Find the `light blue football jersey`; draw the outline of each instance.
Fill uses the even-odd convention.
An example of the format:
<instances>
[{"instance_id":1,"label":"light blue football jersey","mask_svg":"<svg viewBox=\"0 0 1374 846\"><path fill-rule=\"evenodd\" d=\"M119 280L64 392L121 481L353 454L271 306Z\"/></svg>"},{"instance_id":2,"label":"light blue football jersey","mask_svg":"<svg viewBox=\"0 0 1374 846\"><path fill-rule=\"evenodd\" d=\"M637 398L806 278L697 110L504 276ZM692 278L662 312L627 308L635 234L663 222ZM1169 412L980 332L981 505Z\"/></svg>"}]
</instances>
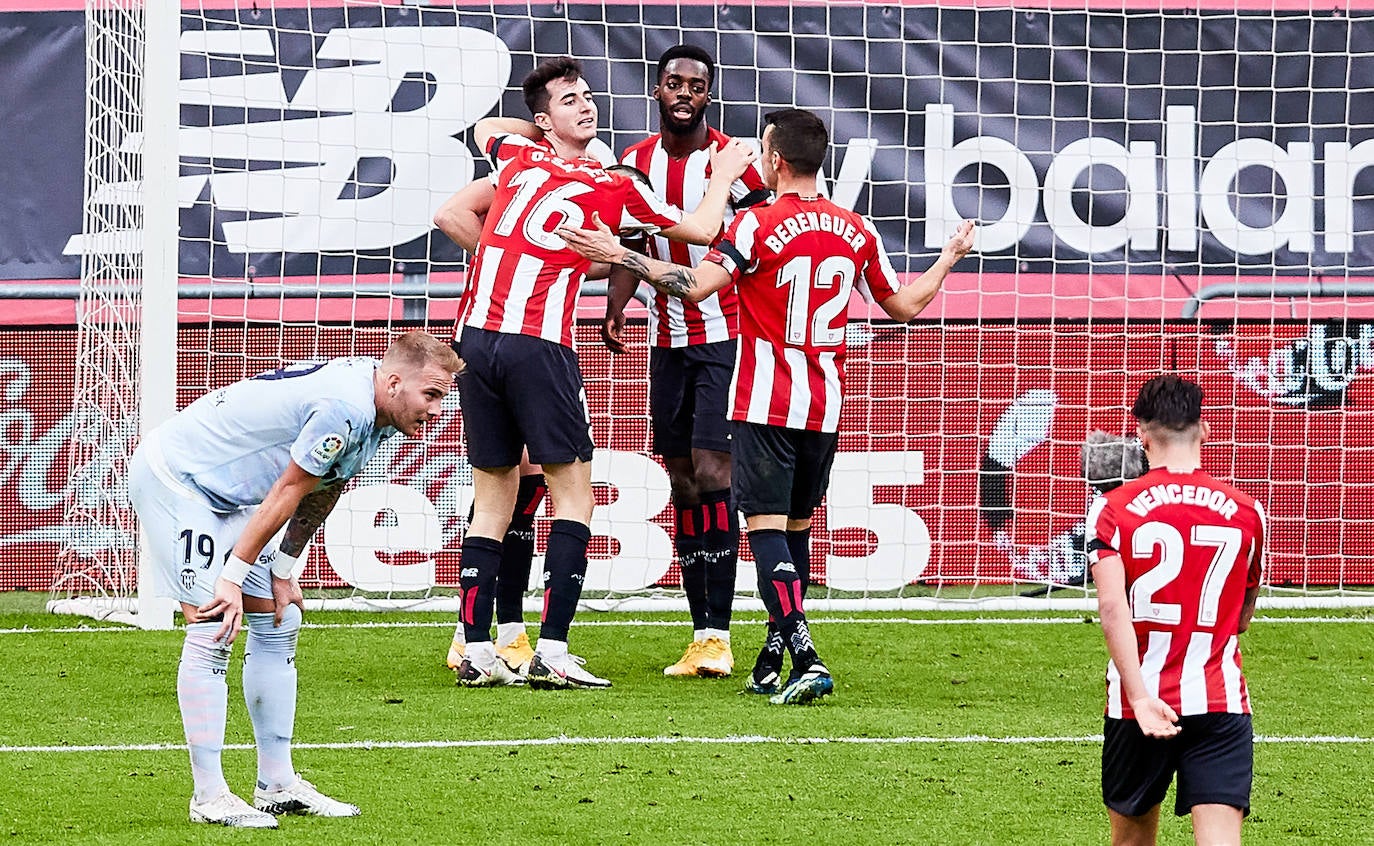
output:
<instances>
[{"instance_id":1,"label":"light blue football jersey","mask_svg":"<svg viewBox=\"0 0 1374 846\"><path fill-rule=\"evenodd\" d=\"M325 484L351 478L373 457L383 439L397 432L393 427L375 427L374 374L380 363L374 358L352 357L321 363L297 364L246 379L206 394L156 429L162 459L173 477L199 495L215 510L229 511L261 503L291 460Z\"/></svg>"}]
</instances>

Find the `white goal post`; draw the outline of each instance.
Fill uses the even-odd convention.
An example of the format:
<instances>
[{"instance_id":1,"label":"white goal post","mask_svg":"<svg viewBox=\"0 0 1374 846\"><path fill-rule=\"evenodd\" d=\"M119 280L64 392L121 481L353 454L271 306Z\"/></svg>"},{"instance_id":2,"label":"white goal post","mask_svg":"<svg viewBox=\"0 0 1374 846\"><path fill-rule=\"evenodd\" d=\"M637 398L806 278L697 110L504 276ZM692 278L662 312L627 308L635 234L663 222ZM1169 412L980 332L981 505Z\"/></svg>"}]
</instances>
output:
<instances>
[{"instance_id":1,"label":"white goal post","mask_svg":"<svg viewBox=\"0 0 1374 846\"><path fill-rule=\"evenodd\" d=\"M117 438L131 451L137 434L209 389L292 360L380 352L393 334L419 325L448 336L466 259L430 222L438 203L485 169L466 131L485 114L524 115L518 83L538 59L568 52L582 59L601 111L601 142L617 153L659 127L650 92L658 54L680 41L700 45L718 59L709 121L733 136L756 139L763 113L789 105L817 110L831 127L833 146L822 173L828 194L873 219L900 274L918 276L961 218L979 220L979 243L915 326L894 326L856 298L850 308L847 402L831 489L813 530L815 608L1081 610L1093 607L1081 549L1088 492L1077 457L1089 429L1129 435L1128 401L1148 376L1174 370L1201 382L1213 435L1203 461L1267 504L1271 550L1264 604L1333 607L1374 603L1374 241L1374 128L1356 124L1358 75L1374 62L1372 17L1233 3L1203 10L1166 0L1108 9L1084 0L1014 5L620 3L444 5L369 1L257 4L89 1L85 228L68 246L83 257L75 402L86 428L73 435L71 475L79 480L96 445ZM312 547L305 579L316 607L451 608L471 487L454 399L426 442L392 441L354 483ZM598 340L602 300L585 293L576 336L593 418L599 498L585 598L589 607L680 608L666 473L649 448L643 306L631 308L631 352L612 357ZM141 595L135 534L117 461L108 475L73 486L53 610L119 609L144 626L170 625L171 611ZM741 608L754 607L752 565L743 546L738 584Z\"/></svg>"}]
</instances>

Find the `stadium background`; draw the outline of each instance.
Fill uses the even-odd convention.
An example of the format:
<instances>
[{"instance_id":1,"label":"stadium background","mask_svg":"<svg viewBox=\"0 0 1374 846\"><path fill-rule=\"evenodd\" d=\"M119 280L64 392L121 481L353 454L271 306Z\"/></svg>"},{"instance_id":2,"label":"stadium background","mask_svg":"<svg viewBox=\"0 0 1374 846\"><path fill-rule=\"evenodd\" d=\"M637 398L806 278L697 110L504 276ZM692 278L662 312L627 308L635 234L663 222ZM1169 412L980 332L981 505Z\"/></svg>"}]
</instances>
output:
<instances>
[{"instance_id":1,"label":"stadium background","mask_svg":"<svg viewBox=\"0 0 1374 846\"><path fill-rule=\"evenodd\" d=\"M838 144L827 173L839 173L857 138L877 140L854 207L873 216L900 271L920 272L945 236L927 225L947 194L957 211L1017 236L964 265L913 331L882 325L856 302L843 451L860 467L901 466L906 475L839 479L831 498L887 520L909 539L913 515L929 531L929 561L910 548L892 560L884 527L823 517L814 534L819 577L855 569L936 581L1000 581L1011 573L978 510L979 466L999 417L1026 391L1051 391L1057 401L1049 436L1015 467L1015 542L1033 548L1081 520L1086 491L1077 477L1077 446L1088 427L1127 431L1124 406L1142 375L1173 367L1201 379L1214 429L1207 465L1269 503L1273 535L1270 580L1299 586L1374 584L1374 394L1374 307L1367 298L1200 299L1208 285L1292 281L1332 291L1374 269L1374 204L1360 200L1371 176L1353 177L1348 250L1342 246L1321 164L1334 145L1358 145L1374 134L1349 116L1371 113L1371 92L1350 87L1374 68L1345 45L1374 42L1365 18L1257 11L1218 15L884 6L565 5L456 10L313 5L309 8L185 11L183 32L273 32L269 61L183 51L183 81L277 74L289 106L313 73L348 65L315 55L338 30L463 27L497 34L512 58L500 109L522 115L516 84L535 57L567 51L590 57L587 74L602 97L603 139L618 151L654 126L646 94L651 59L678 40L702 41L723 59L712 118L725 132L751 138L771 103L818 109ZM9 88L0 127L0 179L10 190L0 228L0 303L0 588L48 589L67 530L62 515L73 490L67 459L76 308L69 295L80 275L82 128L82 12L54 3L0 3L0 68ZM181 272L185 283L283 282L336 288L410 280L461 281L462 258L444 236L427 230L379 247L257 250L235 225L272 215L218 202L217 180L255 166L190 155L181 172L203 182L181 213ZM379 351L385 332L416 316L414 303L391 297L292 300L213 296L184 300L179 381L183 405L206 389L294 358ZM1195 190L1163 180L1143 196L1118 167L1081 167L1067 200L1042 187L1066 147L1089 138L1163 151L1184 106L1198 170L1234 168L1229 210L1194 215L1196 248L1163 212L1166 199ZM435 584L454 585L466 471L456 420L423 450L411 443L387 453L364 482L412 485L434 504L442 543L381 562L432 566ZM596 302L586 303L579 337L598 443L621 455L645 455L644 348L613 361L595 340ZM662 532L636 535L629 517L592 546L609 587L671 579ZM183 140L258 124L283 127L327 117L302 102L275 112L247 108L224 99L182 107ZM606 498L668 526L658 481L633 477L643 464L612 462ZM435 91L462 80L419 62L395 88L389 112L434 121ZM462 126L443 144L427 187L438 198L464 183L473 157ZM399 189L403 166L360 156L350 178L356 204ZM954 173L928 172L933 139L949 159L973 156L974 139L994 139L1005 169L972 160ZM1064 208L1115 245L1088 254L1066 241ZM308 576L315 584L342 584L326 541L317 541ZM453 299L433 296L417 317L439 333L453 316ZM121 444L112 444L102 485L118 487ZM1021 233L1007 227L1033 191L1034 217ZM1035 173L1035 188L1010 178L1019 155ZM1263 143L1270 159L1245 160L1241 138ZM132 543L111 525L110 544Z\"/></svg>"}]
</instances>

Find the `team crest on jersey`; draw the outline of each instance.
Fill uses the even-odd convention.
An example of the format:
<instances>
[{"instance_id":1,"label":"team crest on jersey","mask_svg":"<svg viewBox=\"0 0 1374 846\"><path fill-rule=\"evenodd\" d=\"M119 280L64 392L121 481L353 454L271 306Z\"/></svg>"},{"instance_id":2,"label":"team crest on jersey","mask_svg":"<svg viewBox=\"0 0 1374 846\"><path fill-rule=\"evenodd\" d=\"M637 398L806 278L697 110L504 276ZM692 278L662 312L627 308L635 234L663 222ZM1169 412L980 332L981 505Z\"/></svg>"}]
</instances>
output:
<instances>
[{"instance_id":1,"label":"team crest on jersey","mask_svg":"<svg viewBox=\"0 0 1374 846\"><path fill-rule=\"evenodd\" d=\"M340 435L331 433L323 437L311 450L311 456L323 463L332 462L342 451L344 447L344 439Z\"/></svg>"},{"instance_id":2,"label":"team crest on jersey","mask_svg":"<svg viewBox=\"0 0 1374 846\"><path fill-rule=\"evenodd\" d=\"M183 588L189 591L194 588L197 578L196 572L194 568L183 568L180 574L180 580Z\"/></svg>"}]
</instances>

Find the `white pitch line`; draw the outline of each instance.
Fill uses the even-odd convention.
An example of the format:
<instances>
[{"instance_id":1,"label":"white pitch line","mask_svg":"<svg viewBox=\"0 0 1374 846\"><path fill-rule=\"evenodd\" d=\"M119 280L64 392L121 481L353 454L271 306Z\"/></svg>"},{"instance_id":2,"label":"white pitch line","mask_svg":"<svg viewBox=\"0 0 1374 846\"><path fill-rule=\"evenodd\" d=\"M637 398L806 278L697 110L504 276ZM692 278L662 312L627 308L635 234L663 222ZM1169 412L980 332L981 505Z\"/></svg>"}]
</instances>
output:
<instances>
[{"instance_id":1,"label":"white pitch line","mask_svg":"<svg viewBox=\"0 0 1374 846\"><path fill-rule=\"evenodd\" d=\"M1068 624L1081 625L1098 622L1095 617L1090 620L1078 617L1003 618L952 618L948 619L885 617L825 617L811 618L810 624L869 624L931 626L975 625L995 624L1002 625L1049 625ZM340 629L420 629L453 628L453 621L374 621L349 623L304 623L302 628L323 630ZM132 626L85 626L54 628L27 627L0 629L0 635L117 633L144 631ZM1320 623L1349 624L1374 624L1374 617L1299 616L1295 617L1255 617L1254 622L1260 624ZM628 620L579 620L574 623L575 627L598 628L650 627L655 628L681 627L685 624L680 620ZM735 618L738 624L763 624L763 619Z\"/></svg>"},{"instance_id":2,"label":"white pitch line","mask_svg":"<svg viewBox=\"0 0 1374 846\"><path fill-rule=\"evenodd\" d=\"M635 737L567 737L409 741L358 741L292 744L294 750L342 750L506 748L516 747L708 745L771 745L794 746L821 745L1029 745L1102 743L1102 735L999 737L981 735L865 737L854 736L789 738L758 735L728 735L721 737L649 736ZM185 744L128 744L49 746L0 746L0 753L42 754L79 753L185 752ZM1374 738L1330 735L1306 736L1269 736L1255 735L1254 743L1273 744L1305 744L1374 745ZM256 748L250 744L226 744L223 749L244 751Z\"/></svg>"}]
</instances>

